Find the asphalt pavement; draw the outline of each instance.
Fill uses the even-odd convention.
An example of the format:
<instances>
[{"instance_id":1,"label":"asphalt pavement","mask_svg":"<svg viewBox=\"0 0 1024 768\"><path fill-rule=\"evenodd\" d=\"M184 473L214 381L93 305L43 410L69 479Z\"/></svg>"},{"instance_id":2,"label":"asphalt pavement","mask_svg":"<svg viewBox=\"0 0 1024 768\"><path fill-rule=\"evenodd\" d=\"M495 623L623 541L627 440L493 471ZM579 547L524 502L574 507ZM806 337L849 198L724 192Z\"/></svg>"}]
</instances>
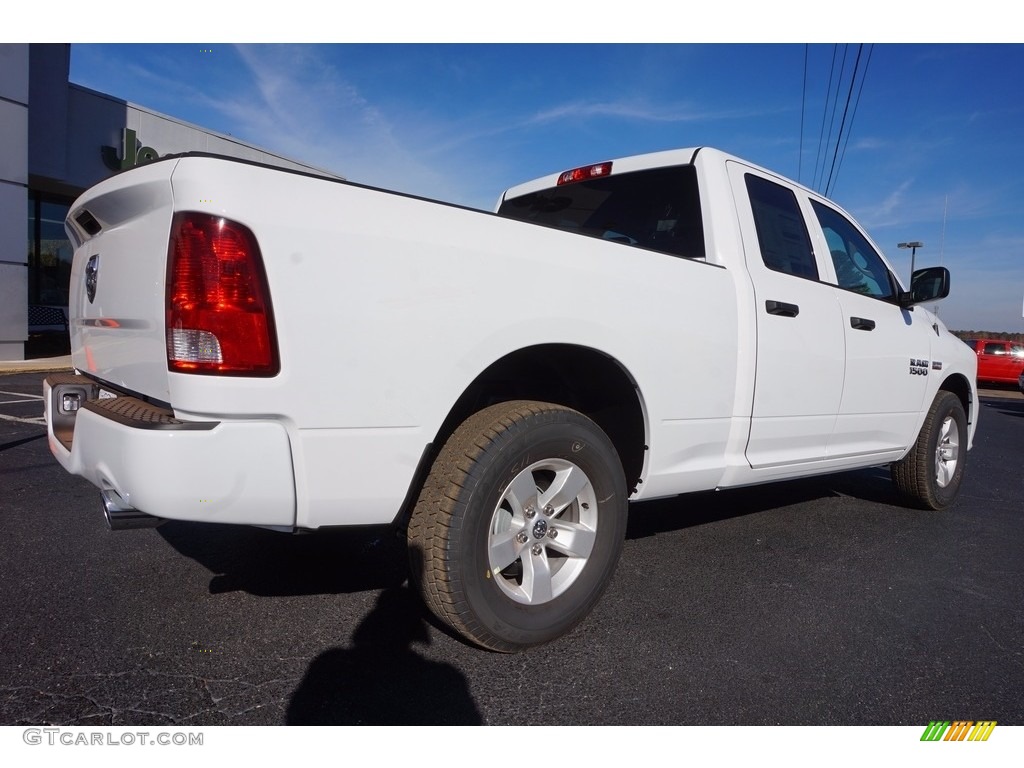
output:
<instances>
[{"instance_id":1,"label":"asphalt pavement","mask_svg":"<svg viewBox=\"0 0 1024 768\"><path fill-rule=\"evenodd\" d=\"M514 657L477 650L442 630L407 589L403 545L385 530L335 531L293 536L258 529L170 522L157 529L108 532L95 488L63 471L49 453L41 421L40 373L11 373L0 377L0 725L424 724L925 725L932 719L997 720L1002 726L1024 722L1024 400L984 397L979 431L960 498L947 513L923 512L900 507L884 469L638 504L631 507L628 538L615 580L593 614L570 636Z\"/></svg>"}]
</instances>

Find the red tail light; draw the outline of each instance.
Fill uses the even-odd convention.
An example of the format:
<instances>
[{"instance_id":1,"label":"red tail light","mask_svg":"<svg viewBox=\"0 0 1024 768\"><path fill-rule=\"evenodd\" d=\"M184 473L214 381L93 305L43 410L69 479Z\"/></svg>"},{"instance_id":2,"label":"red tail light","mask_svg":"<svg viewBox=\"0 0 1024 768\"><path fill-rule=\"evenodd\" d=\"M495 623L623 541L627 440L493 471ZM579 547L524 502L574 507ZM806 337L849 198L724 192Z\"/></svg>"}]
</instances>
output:
<instances>
[{"instance_id":1,"label":"red tail light","mask_svg":"<svg viewBox=\"0 0 1024 768\"><path fill-rule=\"evenodd\" d=\"M274 376L280 368L269 292L259 248L250 230L242 225L216 216L198 213L177 213L172 223L166 282L166 329L168 369L180 372L256 376Z\"/></svg>"}]
</instances>

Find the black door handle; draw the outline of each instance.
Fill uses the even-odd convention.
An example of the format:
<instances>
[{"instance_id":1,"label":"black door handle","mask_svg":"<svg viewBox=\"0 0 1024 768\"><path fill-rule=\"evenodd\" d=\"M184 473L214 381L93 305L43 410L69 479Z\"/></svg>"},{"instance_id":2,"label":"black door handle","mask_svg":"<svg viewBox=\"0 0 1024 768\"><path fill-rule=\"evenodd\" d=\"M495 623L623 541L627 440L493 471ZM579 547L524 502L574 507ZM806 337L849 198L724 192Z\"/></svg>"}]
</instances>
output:
<instances>
[{"instance_id":1,"label":"black door handle","mask_svg":"<svg viewBox=\"0 0 1024 768\"><path fill-rule=\"evenodd\" d=\"M799 313L799 309L798 305L772 300L766 300L766 310L769 314L787 317L796 317Z\"/></svg>"},{"instance_id":2,"label":"black door handle","mask_svg":"<svg viewBox=\"0 0 1024 768\"><path fill-rule=\"evenodd\" d=\"M850 320L851 327L855 329L870 331L874 329L876 324L875 321L869 319L856 317L851 317Z\"/></svg>"}]
</instances>

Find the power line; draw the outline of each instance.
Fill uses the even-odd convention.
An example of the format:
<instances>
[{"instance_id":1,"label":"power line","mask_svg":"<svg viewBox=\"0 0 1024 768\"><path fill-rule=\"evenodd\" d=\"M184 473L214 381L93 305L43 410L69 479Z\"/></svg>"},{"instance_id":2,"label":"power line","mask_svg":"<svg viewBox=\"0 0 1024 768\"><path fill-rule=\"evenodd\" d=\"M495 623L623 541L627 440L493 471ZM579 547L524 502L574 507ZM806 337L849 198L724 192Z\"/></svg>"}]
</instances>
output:
<instances>
[{"instance_id":1,"label":"power line","mask_svg":"<svg viewBox=\"0 0 1024 768\"><path fill-rule=\"evenodd\" d=\"M804 66L800 128L800 138L799 145L797 181L802 183L802 169L803 145L804 129L806 105L809 44L805 44Z\"/></svg>"},{"instance_id":2,"label":"power line","mask_svg":"<svg viewBox=\"0 0 1024 768\"><path fill-rule=\"evenodd\" d=\"M853 124L859 105L860 98L863 92L864 85L873 52L874 44L868 46L868 55L861 78L860 85L851 115L850 124L836 170L836 184L838 180L839 171L842 165L845 155L846 150L852 130ZM827 191L825 196L829 196L832 193ZM833 192L835 187L833 184L832 188Z\"/></svg>"},{"instance_id":3,"label":"power line","mask_svg":"<svg viewBox=\"0 0 1024 768\"><path fill-rule=\"evenodd\" d=\"M846 70L845 66L849 49L848 44L843 44L843 54L834 94L832 98L831 116L829 122L829 128L825 146L821 172L817 181L817 189L824 194L822 183L824 181L825 169L829 152L829 148L834 146L833 141L833 132L835 125L835 119ZM835 159L835 151L833 148L832 153L832 165L834 165Z\"/></svg>"},{"instance_id":4,"label":"power line","mask_svg":"<svg viewBox=\"0 0 1024 768\"><path fill-rule=\"evenodd\" d=\"M813 175L808 185L827 197L834 192L846 153L873 54L873 45L860 44L847 81L846 63L850 53L848 44L844 44L841 57L838 43L833 48L828 81L824 101ZM800 139L800 155L798 169L798 180L802 182L802 164L808 90L808 79L811 65L809 61L809 45L805 45L804 78L801 112ZM843 90L847 90L843 110L837 126L838 104Z\"/></svg>"},{"instance_id":5,"label":"power line","mask_svg":"<svg viewBox=\"0 0 1024 768\"><path fill-rule=\"evenodd\" d=\"M832 159L830 167L834 167L836 148L839 140L838 136L833 143L836 113L846 71L845 66L848 54L848 45L844 43L842 57L839 66L838 76L835 77L835 64L836 56L834 52L832 67L830 73L830 83L823 114L823 123L827 115L829 124L828 131L820 150L821 158L819 171L815 178L815 188L824 195L822 184L825 174L825 167L829 164L828 157L831 149ZM834 76L835 88L832 91L832 82ZM831 101L831 108L828 106Z\"/></svg>"},{"instance_id":6,"label":"power line","mask_svg":"<svg viewBox=\"0 0 1024 768\"><path fill-rule=\"evenodd\" d=\"M835 67L838 45L833 45L832 61L829 72L829 79L826 91L825 103L823 110L814 172L811 181L811 187L817 187L819 168L822 161L822 156L824 144L824 130L828 112L828 103L831 97L832 83L835 72Z\"/></svg>"},{"instance_id":7,"label":"power line","mask_svg":"<svg viewBox=\"0 0 1024 768\"><path fill-rule=\"evenodd\" d=\"M833 154L832 162L825 188L825 195L828 197L840 150L840 146L846 125L846 121L849 110L858 71L863 50L863 44L859 44L857 55L855 60L840 125Z\"/></svg>"}]
</instances>

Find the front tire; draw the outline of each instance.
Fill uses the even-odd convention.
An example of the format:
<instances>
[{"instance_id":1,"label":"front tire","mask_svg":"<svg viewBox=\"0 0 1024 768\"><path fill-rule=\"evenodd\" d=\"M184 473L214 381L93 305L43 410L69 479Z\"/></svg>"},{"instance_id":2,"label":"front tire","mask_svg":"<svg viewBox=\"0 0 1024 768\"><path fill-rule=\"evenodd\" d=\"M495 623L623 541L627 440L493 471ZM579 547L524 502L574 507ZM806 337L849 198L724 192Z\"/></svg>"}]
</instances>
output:
<instances>
[{"instance_id":1,"label":"front tire","mask_svg":"<svg viewBox=\"0 0 1024 768\"><path fill-rule=\"evenodd\" d=\"M956 395L947 391L940 391L931 405L918 439L906 457L891 466L891 476L901 496L908 504L922 509L941 510L947 508L955 500L964 476L967 453L968 429L963 405Z\"/></svg>"},{"instance_id":2,"label":"front tire","mask_svg":"<svg viewBox=\"0 0 1024 768\"><path fill-rule=\"evenodd\" d=\"M550 641L570 631L590 612L610 581L624 541L627 513L627 494L623 470L614 446L598 426L575 410L551 404L520 400L491 406L470 417L449 437L433 466L413 512L408 533L412 571L426 602L436 616L473 643L496 651L515 652Z\"/></svg>"}]
</instances>

